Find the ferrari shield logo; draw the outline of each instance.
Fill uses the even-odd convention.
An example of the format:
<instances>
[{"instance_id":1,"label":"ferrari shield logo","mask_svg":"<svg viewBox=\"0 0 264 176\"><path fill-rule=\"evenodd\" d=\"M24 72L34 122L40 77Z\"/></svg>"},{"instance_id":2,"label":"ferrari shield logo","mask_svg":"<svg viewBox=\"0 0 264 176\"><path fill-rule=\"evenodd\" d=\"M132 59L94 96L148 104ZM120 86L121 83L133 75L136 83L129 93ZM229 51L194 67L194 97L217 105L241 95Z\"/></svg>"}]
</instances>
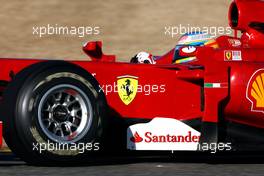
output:
<instances>
[{"instance_id":1,"label":"ferrari shield logo","mask_svg":"<svg viewBox=\"0 0 264 176\"><path fill-rule=\"evenodd\" d=\"M118 90L118 94L120 98L125 105L129 105L134 99L136 97L138 86L138 77L136 77L127 75L125 76L116 77L118 78L117 82Z\"/></svg>"},{"instance_id":2,"label":"ferrari shield logo","mask_svg":"<svg viewBox=\"0 0 264 176\"><path fill-rule=\"evenodd\" d=\"M225 51L225 56L226 60L230 60L232 56L232 53L229 51Z\"/></svg>"}]
</instances>

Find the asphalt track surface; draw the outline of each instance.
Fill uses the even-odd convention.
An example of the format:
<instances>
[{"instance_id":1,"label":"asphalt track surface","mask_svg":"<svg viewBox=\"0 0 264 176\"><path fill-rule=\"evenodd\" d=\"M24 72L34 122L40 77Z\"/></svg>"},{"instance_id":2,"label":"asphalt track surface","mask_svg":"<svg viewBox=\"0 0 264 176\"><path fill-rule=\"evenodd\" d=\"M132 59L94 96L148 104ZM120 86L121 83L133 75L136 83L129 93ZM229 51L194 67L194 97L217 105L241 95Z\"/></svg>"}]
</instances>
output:
<instances>
[{"instance_id":1,"label":"asphalt track surface","mask_svg":"<svg viewBox=\"0 0 264 176\"><path fill-rule=\"evenodd\" d=\"M215 158L196 156L188 156L172 157L160 156L132 157L102 158L102 160L97 163L92 165L90 164L79 166L69 167L42 167L30 166L25 163L14 156L9 154L0 154L0 175L23 175L27 176L50 175L62 176L75 175L87 175L91 176L95 175L118 176L149 176L147 175L156 176L162 175L163 176L177 175L182 176L207 176L216 175L223 176L232 175L236 176L244 175L242 176L253 175L263 175L264 171L264 157L256 156L247 156L241 157L235 156L227 156Z\"/></svg>"}]
</instances>

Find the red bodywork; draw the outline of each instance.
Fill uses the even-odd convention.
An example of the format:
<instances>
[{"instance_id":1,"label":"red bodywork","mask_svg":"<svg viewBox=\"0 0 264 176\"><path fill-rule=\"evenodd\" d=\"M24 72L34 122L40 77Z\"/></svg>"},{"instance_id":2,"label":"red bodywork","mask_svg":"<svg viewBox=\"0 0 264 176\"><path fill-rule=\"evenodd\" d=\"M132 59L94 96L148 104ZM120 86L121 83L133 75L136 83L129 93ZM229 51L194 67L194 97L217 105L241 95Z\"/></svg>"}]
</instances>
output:
<instances>
[{"instance_id":1,"label":"red bodywork","mask_svg":"<svg viewBox=\"0 0 264 176\"><path fill-rule=\"evenodd\" d=\"M218 113L220 109L223 112L225 120L233 121L244 124L256 127L264 128L264 107L257 112L252 110L252 106L256 106L256 102L251 102L247 96L248 92L248 87L252 88L250 81L256 71L264 68L264 50L263 33L248 25L252 22L264 22L264 3L256 0L236 0L230 7L229 17L232 28L243 31L242 38L222 36L217 39L220 49L215 49L208 47L202 47L197 50L197 61L183 65L172 65L171 62L174 54L174 50L172 50L160 58L155 65L120 63L115 62L115 56L103 54L101 48L102 42L91 42L84 46L84 51L91 57L92 61L69 61L72 63L78 65L94 76L101 86L106 89L107 85L115 85L118 77L128 75L138 77L138 84L143 86L148 85L165 85L165 92L153 93L147 95L146 92L138 92L134 100L128 105L124 104L121 100L117 92L105 90L106 98L112 114L124 118L137 118L152 119L156 117L165 117L174 118L180 120L188 120L200 118L204 122L219 122L219 117ZM0 59L0 80L5 81L11 81L10 76L35 63L44 61L36 59L31 60L27 59ZM241 53L241 59L234 59L236 53ZM237 14L233 14L236 9L237 7ZM235 18L234 15L237 15L237 22ZM262 93L264 98L264 93L260 87Z\"/></svg>"}]
</instances>

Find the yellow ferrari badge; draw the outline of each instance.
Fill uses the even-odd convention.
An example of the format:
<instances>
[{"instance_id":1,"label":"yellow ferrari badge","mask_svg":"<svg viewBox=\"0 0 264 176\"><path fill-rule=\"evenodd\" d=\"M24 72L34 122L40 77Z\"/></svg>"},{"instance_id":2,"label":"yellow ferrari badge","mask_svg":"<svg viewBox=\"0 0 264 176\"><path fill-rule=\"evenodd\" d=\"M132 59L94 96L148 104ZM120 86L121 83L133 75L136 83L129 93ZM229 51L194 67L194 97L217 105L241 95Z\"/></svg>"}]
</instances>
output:
<instances>
[{"instance_id":1,"label":"yellow ferrari badge","mask_svg":"<svg viewBox=\"0 0 264 176\"><path fill-rule=\"evenodd\" d=\"M137 93L138 85L138 77L127 75L118 77L117 78L118 94L120 98L125 105L129 105L135 98Z\"/></svg>"}]
</instances>

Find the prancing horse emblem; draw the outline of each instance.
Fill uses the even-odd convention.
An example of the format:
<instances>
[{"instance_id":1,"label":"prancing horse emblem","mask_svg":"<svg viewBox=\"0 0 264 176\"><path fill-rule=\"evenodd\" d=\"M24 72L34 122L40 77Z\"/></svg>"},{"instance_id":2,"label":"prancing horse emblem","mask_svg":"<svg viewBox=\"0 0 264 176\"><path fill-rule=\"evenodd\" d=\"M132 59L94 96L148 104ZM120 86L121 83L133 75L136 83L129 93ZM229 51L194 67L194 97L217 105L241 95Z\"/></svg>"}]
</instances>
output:
<instances>
[{"instance_id":1,"label":"prancing horse emblem","mask_svg":"<svg viewBox=\"0 0 264 176\"><path fill-rule=\"evenodd\" d=\"M120 98L125 105L129 105L134 99L136 97L138 86L138 77L126 75L127 76L121 76L116 78L118 78L117 83L118 89L118 93Z\"/></svg>"}]
</instances>

